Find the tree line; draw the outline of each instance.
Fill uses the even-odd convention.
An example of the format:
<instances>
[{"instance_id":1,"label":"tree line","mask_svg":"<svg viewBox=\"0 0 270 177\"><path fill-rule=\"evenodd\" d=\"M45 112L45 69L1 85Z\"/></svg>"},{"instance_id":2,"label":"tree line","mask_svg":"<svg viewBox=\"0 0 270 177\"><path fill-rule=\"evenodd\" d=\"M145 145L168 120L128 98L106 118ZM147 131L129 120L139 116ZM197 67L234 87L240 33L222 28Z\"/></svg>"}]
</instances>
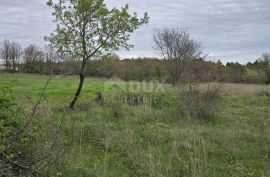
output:
<instances>
[{"instance_id":1,"label":"tree line","mask_svg":"<svg viewBox=\"0 0 270 177\"><path fill-rule=\"evenodd\" d=\"M172 64L168 66L168 61L157 58L126 58L121 60L116 54L110 53L88 61L85 71L85 76L104 77L108 78L116 76L124 80L136 80L140 81L145 80L151 80L155 79L160 81L164 80L169 83L175 83L177 79L172 77L173 71L172 65L177 73L178 72L183 71L184 63L177 65ZM1 47L1 56L3 68L5 71L12 72L20 72L42 74L52 74L73 75L77 74L77 69L81 63L68 60L68 56L59 56L50 45L40 48L32 44L24 49L21 46L18 42L11 42L8 40L3 40ZM206 80L211 79L217 81L236 83L270 83L270 53L265 53L255 61L244 65L237 62L229 62L224 64L220 61L208 61L201 58L192 62L192 65L194 76L201 80Z\"/></svg>"}]
</instances>

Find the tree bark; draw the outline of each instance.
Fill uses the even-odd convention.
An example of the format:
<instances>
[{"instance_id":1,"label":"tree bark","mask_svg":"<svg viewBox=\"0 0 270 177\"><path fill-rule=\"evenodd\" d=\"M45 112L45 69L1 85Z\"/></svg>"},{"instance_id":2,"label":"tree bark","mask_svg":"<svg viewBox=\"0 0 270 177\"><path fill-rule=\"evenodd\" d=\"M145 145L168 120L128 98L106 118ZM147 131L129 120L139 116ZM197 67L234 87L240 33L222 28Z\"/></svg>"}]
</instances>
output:
<instances>
[{"instance_id":1,"label":"tree bark","mask_svg":"<svg viewBox=\"0 0 270 177\"><path fill-rule=\"evenodd\" d=\"M74 97L72 101L71 102L69 107L72 109L73 109L80 95L84 81L85 78L82 72L81 74L80 72L79 77L80 75L80 80L79 85L76 92Z\"/></svg>"}]
</instances>

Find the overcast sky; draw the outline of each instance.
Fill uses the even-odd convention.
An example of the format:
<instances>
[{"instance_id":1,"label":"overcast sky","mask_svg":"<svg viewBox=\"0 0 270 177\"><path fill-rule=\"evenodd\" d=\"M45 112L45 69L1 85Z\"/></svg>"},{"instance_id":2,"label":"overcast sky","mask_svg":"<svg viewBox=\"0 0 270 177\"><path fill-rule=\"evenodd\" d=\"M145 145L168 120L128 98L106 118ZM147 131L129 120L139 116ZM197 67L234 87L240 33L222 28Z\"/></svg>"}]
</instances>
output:
<instances>
[{"instance_id":1,"label":"overcast sky","mask_svg":"<svg viewBox=\"0 0 270 177\"><path fill-rule=\"evenodd\" d=\"M148 12L150 17L150 23L144 26L133 34L130 43L136 46L129 51L117 52L122 58L127 57L135 57L156 56L157 54L152 48L152 35L155 28L172 27L187 28L194 39L199 41L203 44L211 59L220 59L224 62L233 61L237 61L241 63L245 63L249 61L253 61L266 51L270 51L270 0L105 0L109 7L120 7L127 3L129 4L131 12L137 12L142 16L144 12ZM0 40L8 39L20 42L24 47L31 43L36 44L41 47L45 44L44 37L52 32L54 28L53 19L50 10L46 5L46 0L0 0Z\"/></svg>"}]
</instances>

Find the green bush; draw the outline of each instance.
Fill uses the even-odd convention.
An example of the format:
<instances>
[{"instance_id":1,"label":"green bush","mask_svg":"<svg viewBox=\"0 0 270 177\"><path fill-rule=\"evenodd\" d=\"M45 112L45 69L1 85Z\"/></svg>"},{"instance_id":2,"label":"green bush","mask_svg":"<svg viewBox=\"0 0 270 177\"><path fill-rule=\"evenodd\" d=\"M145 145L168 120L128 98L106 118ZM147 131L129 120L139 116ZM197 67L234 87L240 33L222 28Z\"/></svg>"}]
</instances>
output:
<instances>
[{"instance_id":1,"label":"green bush","mask_svg":"<svg viewBox=\"0 0 270 177\"><path fill-rule=\"evenodd\" d=\"M66 140L59 135L61 125L57 126L55 125L53 117L48 116L49 109L42 108L39 103L35 106L38 110L34 108L26 109L25 111L14 103L13 98L9 92L9 89L0 87L0 176L38 176L46 174L49 167L59 160L67 148ZM60 118L64 119L65 114Z\"/></svg>"},{"instance_id":2,"label":"green bush","mask_svg":"<svg viewBox=\"0 0 270 177\"><path fill-rule=\"evenodd\" d=\"M36 174L35 170L31 168L34 163L35 152L31 150L33 146L36 142L37 137L37 133L34 133L27 125L27 121L29 121L24 114L23 110L21 109L15 104L8 88L0 88L0 176L31 176Z\"/></svg>"},{"instance_id":3,"label":"green bush","mask_svg":"<svg viewBox=\"0 0 270 177\"><path fill-rule=\"evenodd\" d=\"M13 176L20 172L20 170L17 164L18 158L19 158L23 156L23 152L21 151L20 147L23 143L27 143L28 139L26 139L26 134L20 133L19 133L22 128L20 123L19 114L20 116L20 111L16 105L12 102L12 97L10 97L8 92L9 92L7 88L1 88L0 91L0 176Z\"/></svg>"}]
</instances>

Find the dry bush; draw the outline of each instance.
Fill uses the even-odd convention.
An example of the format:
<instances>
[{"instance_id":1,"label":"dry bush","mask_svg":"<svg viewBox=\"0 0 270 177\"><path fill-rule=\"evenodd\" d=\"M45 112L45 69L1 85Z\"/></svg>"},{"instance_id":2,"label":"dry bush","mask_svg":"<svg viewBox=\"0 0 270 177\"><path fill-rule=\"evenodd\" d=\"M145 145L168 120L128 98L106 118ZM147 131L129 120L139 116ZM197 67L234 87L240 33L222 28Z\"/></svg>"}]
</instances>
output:
<instances>
[{"instance_id":1,"label":"dry bush","mask_svg":"<svg viewBox=\"0 0 270 177\"><path fill-rule=\"evenodd\" d=\"M113 102L109 104L110 107L112 112L113 118L120 118L122 115L122 110L123 104L121 102L117 101L115 102Z\"/></svg>"},{"instance_id":2,"label":"dry bush","mask_svg":"<svg viewBox=\"0 0 270 177\"><path fill-rule=\"evenodd\" d=\"M102 106L106 106L110 108L112 116L112 117L116 119L116 118L120 118L123 114L123 108L125 104L123 101L123 100L116 98L112 97L108 97L104 99L102 100L104 100Z\"/></svg>"},{"instance_id":3,"label":"dry bush","mask_svg":"<svg viewBox=\"0 0 270 177\"><path fill-rule=\"evenodd\" d=\"M177 106L177 110L179 110L181 116L183 116L194 119L194 118L198 118L205 119L214 117L218 110L216 103L220 95L221 84L217 85L218 84L208 84L207 86L203 86L199 84L194 84L196 85L189 85L188 88L185 88L180 91L180 94Z\"/></svg>"},{"instance_id":4,"label":"dry bush","mask_svg":"<svg viewBox=\"0 0 270 177\"><path fill-rule=\"evenodd\" d=\"M259 91L257 92L257 96L262 97L270 97L270 91L264 90Z\"/></svg>"},{"instance_id":5,"label":"dry bush","mask_svg":"<svg viewBox=\"0 0 270 177\"><path fill-rule=\"evenodd\" d=\"M95 103L102 106L104 103L104 98L101 92L97 92L95 98Z\"/></svg>"},{"instance_id":6,"label":"dry bush","mask_svg":"<svg viewBox=\"0 0 270 177\"><path fill-rule=\"evenodd\" d=\"M222 89L223 91L231 94L244 95L255 95L259 93L257 92L270 92L270 87L268 85L250 84L229 84L227 83L223 85Z\"/></svg>"}]
</instances>

